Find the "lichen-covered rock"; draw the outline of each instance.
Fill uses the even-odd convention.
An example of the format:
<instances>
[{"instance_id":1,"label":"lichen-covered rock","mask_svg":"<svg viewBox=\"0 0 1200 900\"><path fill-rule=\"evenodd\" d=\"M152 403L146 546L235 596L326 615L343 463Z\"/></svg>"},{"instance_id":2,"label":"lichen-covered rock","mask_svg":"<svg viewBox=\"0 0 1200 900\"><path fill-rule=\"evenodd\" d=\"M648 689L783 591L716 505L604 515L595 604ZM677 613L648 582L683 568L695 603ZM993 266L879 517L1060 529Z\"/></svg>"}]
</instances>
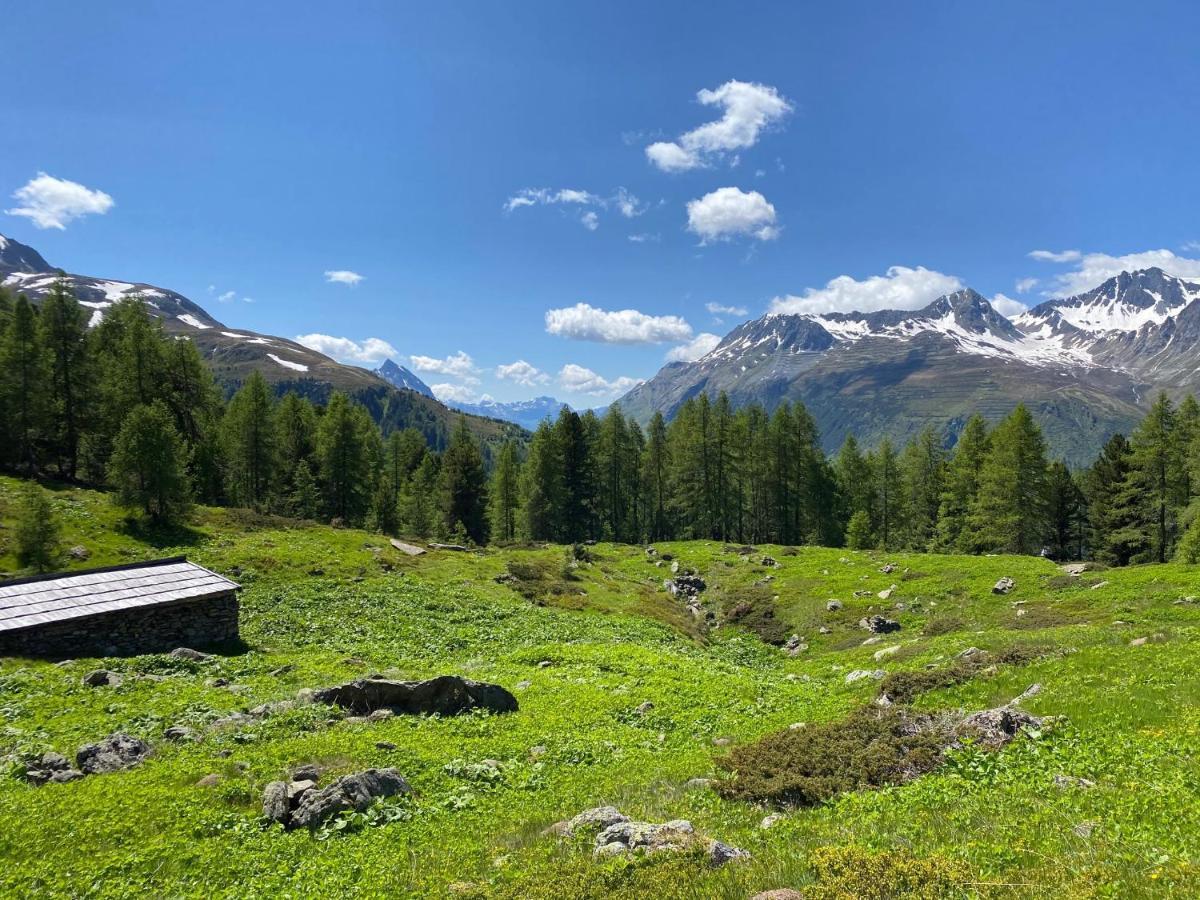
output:
<instances>
[{"instance_id":1,"label":"lichen-covered rock","mask_svg":"<svg viewBox=\"0 0 1200 900\"><path fill-rule=\"evenodd\" d=\"M843 608L843 604L840 600L834 599L827 600L826 607L827 611L838 611Z\"/></svg>"},{"instance_id":2,"label":"lichen-covered rock","mask_svg":"<svg viewBox=\"0 0 1200 900\"><path fill-rule=\"evenodd\" d=\"M98 743L86 745L78 750L76 756L77 767L85 774L105 774L137 766L152 753L150 746L140 739L124 734L113 734Z\"/></svg>"},{"instance_id":3,"label":"lichen-covered rock","mask_svg":"<svg viewBox=\"0 0 1200 900\"><path fill-rule=\"evenodd\" d=\"M163 737L167 740L176 743L186 743L195 742L200 739L194 730L184 725L173 725L164 730Z\"/></svg>"},{"instance_id":4,"label":"lichen-covered rock","mask_svg":"<svg viewBox=\"0 0 1200 900\"><path fill-rule=\"evenodd\" d=\"M273 781L267 784L263 794L262 807L262 816L268 820L286 825L290 820L291 810L288 794L288 785L282 781Z\"/></svg>"},{"instance_id":5,"label":"lichen-covered rock","mask_svg":"<svg viewBox=\"0 0 1200 900\"><path fill-rule=\"evenodd\" d=\"M850 684L867 679L882 680L887 673L883 670L853 670L845 676L845 683Z\"/></svg>"},{"instance_id":6,"label":"lichen-covered rock","mask_svg":"<svg viewBox=\"0 0 1200 900\"><path fill-rule=\"evenodd\" d=\"M629 822L628 818L613 806L603 806L583 811L564 823L558 831L565 837L571 837L578 833L594 830L600 831L620 823Z\"/></svg>"},{"instance_id":7,"label":"lichen-covered rock","mask_svg":"<svg viewBox=\"0 0 1200 900\"><path fill-rule=\"evenodd\" d=\"M1005 576L997 581L993 587L992 594L1004 595L1009 593L1016 588L1015 582L1011 577Z\"/></svg>"},{"instance_id":8,"label":"lichen-covered rock","mask_svg":"<svg viewBox=\"0 0 1200 900\"><path fill-rule=\"evenodd\" d=\"M1004 746L1026 728L1036 728L1042 725L1043 720L1010 705L979 711L966 716L958 725L957 734L961 737L972 737L985 747L996 748Z\"/></svg>"},{"instance_id":9,"label":"lichen-covered rock","mask_svg":"<svg viewBox=\"0 0 1200 900\"><path fill-rule=\"evenodd\" d=\"M406 780L394 768L374 769L342 777L324 789L308 791L301 796L299 804L291 815L290 826L295 827L315 827L341 812L352 810L361 812L377 799L411 793L411 788Z\"/></svg>"},{"instance_id":10,"label":"lichen-covered rock","mask_svg":"<svg viewBox=\"0 0 1200 900\"><path fill-rule=\"evenodd\" d=\"M361 679L339 686L314 690L313 697L314 701L336 705L364 716L382 708L404 714L436 714L444 716L456 715L474 709L484 709L496 712L512 712L518 709L517 699L508 691L499 685L471 681L458 676L446 675L424 681L408 682L383 679Z\"/></svg>"},{"instance_id":11,"label":"lichen-covered rock","mask_svg":"<svg viewBox=\"0 0 1200 900\"><path fill-rule=\"evenodd\" d=\"M119 686L122 682L121 676L116 673L106 670L94 670L88 673L81 679L81 683L85 686L92 687L102 687L107 686L114 687Z\"/></svg>"},{"instance_id":12,"label":"lichen-covered rock","mask_svg":"<svg viewBox=\"0 0 1200 900\"><path fill-rule=\"evenodd\" d=\"M211 655L186 647L180 647L171 651L169 656L176 659L199 662L210 659Z\"/></svg>"},{"instance_id":13,"label":"lichen-covered rock","mask_svg":"<svg viewBox=\"0 0 1200 900\"><path fill-rule=\"evenodd\" d=\"M864 618L859 621L859 627L875 634L879 634L892 633L900 630L901 626L898 622L888 619L881 615L876 614Z\"/></svg>"}]
</instances>

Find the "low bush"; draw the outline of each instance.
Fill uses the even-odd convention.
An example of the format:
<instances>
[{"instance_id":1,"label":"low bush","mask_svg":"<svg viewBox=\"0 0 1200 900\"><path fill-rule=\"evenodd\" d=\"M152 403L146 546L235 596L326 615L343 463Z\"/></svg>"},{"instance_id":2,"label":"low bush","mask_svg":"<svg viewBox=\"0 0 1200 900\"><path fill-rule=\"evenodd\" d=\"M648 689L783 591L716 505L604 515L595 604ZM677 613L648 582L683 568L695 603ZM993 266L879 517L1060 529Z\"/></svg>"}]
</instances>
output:
<instances>
[{"instance_id":1,"label":"low bush","mask_svg":"<svg viewBox=\"0 0 1200 900\"><path fill-rule=\"evenodd\" d=\"M938 636L963 630L967 627L963 619L952 615L944 615L932 619L926 624L922 633L927 636Z\"/></svg>"},{"instance_id":2,"label":"low bush","mask_svg":"<svg viewBox=\"0 0 1200 900\"><path fill-rule=\"evenodd\" d=\"M976 677L989 667L1004 665L1023 665L1049 654L1047 648L1023 646L1017 645L994 654L983 650L968 657L956 659L947 666L931 669L892 672L880 683L880 694L885 695L894 703L909 703L919 694L932 690L961 684Z\"/></svg>"},{"instance_id":3,"label":"low bush","mask_svg":"<svg viewBox=\"0 0 1200 900\"><path fill-rule=\"evenodd\" d=\"M843 720L773 733L751 744L735 748L728 756L718 759L718 765L733 773L733 777L718 784L718 793L729 799L771 803L783 806L814 805L850 791L906 782L935 768L941 761L945 738L941 728L913 729L911 718L899 710L864 707Z\"/></svg>"},{"instance_id":4,"label":"low bush","mask_svg":"<svg viewBox=\"0 0 1200 900\"><path fill-rule=\"evenodd\" d=\"M963 864L941 856L919 857L905 851L870 852L856 847L823 847L812 852L810 860L818 882L805 888L804 896L810 900L892 900L899 897L926 900L963 896L967 893L964 883L968 880L969 872Z\"/></svg>"},{"instance_id":5,"label":"low bush","mask_svg":"<svg viewBox=\"0 0 1200 900\"><path fill-rule=\"evenodd\" d=\"M726 622L744 627L750 630L766 643L778 646L786 642L791 633L787 624L776 617L774 594L768 586L752 586L728 592L722 591L717 596Z\"/></svg>"}]
</instances>

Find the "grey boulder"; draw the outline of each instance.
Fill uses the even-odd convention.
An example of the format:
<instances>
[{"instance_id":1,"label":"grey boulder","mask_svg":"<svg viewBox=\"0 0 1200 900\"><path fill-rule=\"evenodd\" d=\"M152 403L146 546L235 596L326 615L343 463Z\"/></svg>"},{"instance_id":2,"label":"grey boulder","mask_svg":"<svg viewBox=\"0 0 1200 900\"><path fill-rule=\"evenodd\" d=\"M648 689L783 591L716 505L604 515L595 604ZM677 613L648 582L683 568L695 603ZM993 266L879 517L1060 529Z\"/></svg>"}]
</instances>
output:
<instances>
[{"instance_id":1,"label":"grey boulder","mask_svg":"<svg viewBox=\"0 0 1200 900\"><path fill-rule=\"evenodd\" d=\"M312 697L315 701L335 705L363 715L382 709L405 714L432 714L450 716L476 709L483 709L495 712L512 712L518 709L517 700L509 691L499 685L471 681L458 676L446 675L424 681L408 682L379 679L360 679L343 685L315 690Z\"/></svg>"},{"instance_id":2,"label":"grey boulder","mask_svg":"<svg viewBox=\"0 0 1200 900\"><path fill-rule=\"evenodd\" d=\"M140 739L124 734L113 734L97 743L83 746L76 752L76 766L87 775L111 773L139 765L151 752L150 746Z\"/></svg>"},{"instance_id":3,"label":"grey boulder","mask_svg":"<svg viewBox=\"0 0 1200 900\"><path fill-rule=\"evenodd\" d=\"M321 790L310 789L300 795L299 804L291 814L290 827L314 827L345 811L363 811L377 799L411 793L411 787L395 768L369 769L363 772L341 777L334 783Z\"/></svg>"}]
</instances>

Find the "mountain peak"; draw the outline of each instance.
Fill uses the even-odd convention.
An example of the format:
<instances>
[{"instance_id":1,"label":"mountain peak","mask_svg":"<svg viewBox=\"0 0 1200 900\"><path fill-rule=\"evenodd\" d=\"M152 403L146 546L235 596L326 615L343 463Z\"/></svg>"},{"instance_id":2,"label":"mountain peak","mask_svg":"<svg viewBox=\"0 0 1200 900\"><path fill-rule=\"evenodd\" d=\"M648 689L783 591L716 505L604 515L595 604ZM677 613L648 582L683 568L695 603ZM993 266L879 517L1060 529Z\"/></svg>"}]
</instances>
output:
<instances>
[{"instance_id":1,"label":"mountain peak","mask_svg":"<svg viewBox=\"0 0 1200 900\"><path fill-rule=\"evenodd\" d=\"M375 370L376 374L395 387L414 391L428 397L434 397L433 393L429 386L408 369L398 364L393 360L387 359L379 368Z\"/></svg>"},{"instance_id":2,"label":"mountain peak","mask_svg":"<svg viewBox=\"0 0 1200 900\"><path fill-rule=\"evenodd\" d=\"M24 273L38 273L53 272L54 270L36 250L15 240L0 234L0 272L9 273L17 272Z\"/></svg>"}]
</instances>

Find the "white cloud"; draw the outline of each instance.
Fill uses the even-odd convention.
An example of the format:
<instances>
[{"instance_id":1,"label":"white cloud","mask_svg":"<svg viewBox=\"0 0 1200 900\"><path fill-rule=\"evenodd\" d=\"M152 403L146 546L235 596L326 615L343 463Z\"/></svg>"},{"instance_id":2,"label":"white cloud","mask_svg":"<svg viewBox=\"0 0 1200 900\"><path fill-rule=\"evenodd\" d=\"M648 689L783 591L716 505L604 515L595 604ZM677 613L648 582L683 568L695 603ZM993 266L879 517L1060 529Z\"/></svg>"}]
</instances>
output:
<instances>
[{"instance_id":1,"label":"white cloud","mask_svg":"<svg viewBox=\"0 0 1200 900\"><path fill-rule=\"evenodd\" d=\"M738 236L748 236L760 240L771 240L778 236L780 230L776 223L776 211L761 193L756 191L744 192L735 187L722 187L696 200L689 201L687 205L688 221L687 229L700 237L702 243L718 240L728 240Z\"/></svg>"},{"instance_id":2,"label":"white cloud","mask_svg":"<svg viewBox=\"0 0 1200 900\"><path fill-rule=\"evenodd\" d=\"M645 212L648 207L644 204L638 198L623 187L619 187L617 191L614 201L622 216L629 218L633 218L638 216Z\"/></svg>"},{"instance_id":3,"label":"white cloud","mask_svg":"<svg viewBox=\"0 0 1200 900\"><path fill-rule=\"evenodd\" d=\"M396 349L386 341L372 336L360 342L348 338L332 336L318 333L299 335L295 339L298 343L331 357L339 361L360 364L377 364L390 357L397 355ZM254 302L249 298L244 298L245 302Z\"/></svg>"},{"instance_id":4,"label":"white cloud","mask_svg":"<svg viewBox=\"0 0 1200 900\"><path fill-rule=\"evenodd\" d=\"M567 188L555 190L544 188L528 188L520 191L507 200L504 207L506 212L511 212L518 208L537 205L571 204L588 205L603 205L603 199L587 191Z\"/></svg>"},{"instance_id":5,"label":"white cloud","mask_svg":"<svg viewBox=\"0 0 1200 900\"><path fill-rule=\"evenodd\" d=\"M1018 293L1026 293L1039 283L1039 279L1034 277L1029 277L1018 280L1015 285L1015 288Z\"/></svg>"},{"instance_id":6,"label":"white cloud","mask_svg":"<svg viewBox=\"0 0 1200 900\"><path fill-rule=\"evenodd\" d=\"M233 301L236 297L236 292L231 290L224 292L217 296L218 302L225 304Z\"/></svg>"},{"instance_id":7,"label":"white cloud","mask_svg":"<svg viewBox=\"0 0 1200 900\"><path fill-rule=\"evenodd\" d=\"M818 314L832 312L869 312L886 309L920 309L939 297L962 288L962 282L956 277L921 267L892 266L884 275L871 276L860 281L846 275L835 277L821 289L808 288L802 296L789 295L772 299L770 310L773 313L792 314Z\"/></svg>"},{"instance_id":8,"label":"white cloud","mask_svg":"<svg viewBox=\"0 0 1200 900\"><path fill-rule=\"evenodd\" d=\"M661 240L661 236L657 233L636 233L627 236L629 241L637 243L657 242Z\"/></svg>"},{"instance_id":9,"label":"white cloud","mask_svg":"<svg viewBox=\"0 0 1200 900\"><path fill-rule=\"evenodd\" d=\"M1172 275L1185 278L1200 278L1200 259L1182 257L1165 248L1116 256L1102 253L1082 253L1074 270L1056 276L1051 289L1045 295L1055 297L1071 296L1088 291L1124 271L1134 271L1156 267Z\"/></svg>"},{"instance_id":10,"label":"white cloud","mask_svg":"<svg viewBox=\"0 0 1200 900\"><path fill-rule=\"evenodd\" d=\"M997 293L990 301L992 306L1004 316L1011 318L1027 311L1027 305L1002 293Z\"/></svg>"},{"instance_id":11,"label":"white cloud","mask_svg":"<svg viewBox=\"0 0 1200 900\"><path fill-rule=\"evenodd\" d=\"M694 361L704 356L714 349L721 342L721 336L710 333L701 333L689 342L672 348L666 355L666 361L671 362L679 361L686 362Z\"/></svg>"},{"instance_id":12,"label":"white cloud","mask_svg":"<svg viewBox=\"0 0 1200 900\"><path fill-rule=\"evenodd\" d=\"M419 355L414 355L410 357L411 366L418 371L436 373L459 378L469 383L478 384L479 380L475 376L479 370L470 355L461 350L443 359Z\"/></svg>"},{"instance_id":13,"label":"white cloud","mask_svg":"<svg viewBox=\"0 0 1200 900\"><path fill-rule=\"evenodd\" d=\"M327 282L342 284L353 286L364 280L364 276L349 270L326 270L324 274Z\"/></svg>"},{"instance_id":14,"label":"white cloud","mask_svg":"<svg viewBox=\"0 0 1200 900\"><path fill-rule=\"evenodd\" d=\"M748 310L744 307L723 305L715 302L708 302L706 306L707 311L715 316L725 315L738 316L744 316L748 314Z\"/></svg>"},{"instance_id":15,"label":"white cloud","mask_svg":"<svg viewBox=\"0 0 1200 900\"><path fill-rule=\"evenodd\" d=\"M522 359L519 359L512 363L499 365L495 371L496 376L503 380L509 380L528 387L532 387L549 382L549 375Z\"/></svg>"},{"instance_id":16,"label":"white cloud","mask_svg":"<svg viewBox=\"0 0 1200 900\"><path fill-rule=\"evenodd\" d=\"M622 376L610 381L590 369L574 364L565 364L558 374L559 385L567 392L603 397L609 397L625 393L641 382L637 379Z\"/></svg>"},{"instance_id":17,"label":"white cloud","mask_svg":"<svg viewBox=\"0 0 1200 900\"><path fill-rule=\"evenodd\" d=\"M599 226L599 219L596 211L587 211L581 215L580 220L584 227L591 231L595 231Z\"/></svg>"},{"instance_id":18,"label":"white cloud","mask_svg":"<svg viewBox=\"0 0 1200 900\"><path fill-rule=\"evenodd\" d=\"M1072 262L1080 260L1083 254L1078 250L1071 249L1062 251L1034 250L1027 255L1032 259L1040 261L1057 263Z\"/></svg>"},{"instance_id":19,"label":"white cloud","mask_svg":"<svg viewBox=\"0 0 1200 900\"><path fill-rule=\"evenodd\" d=\"M673 342L690 339L693 333L690 325L679 316L653 316L631 309L616 311L603 310L581 302L572 307L548 310L545 315L546 332L575 340L622 344L631 344Z\"/></svg>"},{"instance_id":20,"label":"white cloud","mask_svg":"<svg viewBox=\"0 0 1200 900\"><path fill-rule=\"evenodd\" d=\"M6 210L7 214L29 218L38 229L53 228L63 230L69 222L88 214L106 214L115 204L113 198L102 191L90 189L78 183L53 177L41 171L37 176L11 195L22 205Z\"/></svg>"},{"instance_id":21,"label":"white cloud","mask_svg":"<svg viewBox=\"0 0 1200 900\"><path fill-rule=\"evenodd\" d=\"M1195 252L1200 251L1200 240L1191 240L1183 243L1181 249L1190 252Z\"/></svg>"},{"instance_id":22,"label":"white cloud","mask_svg":"<svg viewBox=\"0 0 1200 900\"><path fill-rule=\"evenodd\" d=\"M432 392L436 398L444 402L449 401L464 403L476 403L479 399L472 388L462 384L440 383L429 386Z\"/></svg>"},{"instance_id":23,"label":"white cloud","mask_svg":"<svg viewBox=\"0 0 1200 900\"><path fill-rule=\"evenodd\" d=\"M730 80L716 89L698 91L697 98L702 105L720 107L723 112L721 118L685 133L675 142L656 142L646 147L647 158L657 167L666 172L684 171L702 166L726 153L754 146L763 130L784 117L793 107L773 86Z\"/></svg>"}]
</instances>

